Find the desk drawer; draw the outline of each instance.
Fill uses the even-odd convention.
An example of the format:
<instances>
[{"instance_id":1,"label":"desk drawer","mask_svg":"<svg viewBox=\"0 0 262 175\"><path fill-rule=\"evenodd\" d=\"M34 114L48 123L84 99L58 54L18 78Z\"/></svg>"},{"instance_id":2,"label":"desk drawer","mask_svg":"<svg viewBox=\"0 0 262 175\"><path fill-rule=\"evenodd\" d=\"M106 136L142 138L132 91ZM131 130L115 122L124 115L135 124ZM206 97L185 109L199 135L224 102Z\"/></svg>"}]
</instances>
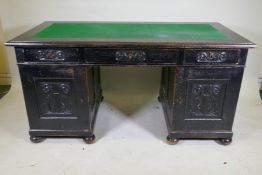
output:
<instances>
[{"instance_id":1,"label":"desk drawer","mask_svg":"<svg viewBox=\"0 0 262 175\"><path fill-rule=\"evenodd\" d=\"M85 50L84 48L85 62L88 63L119 64L145 64L164 63L172 63L176 65L179 54L178 50L170 49L94 49L86 48Z\"/></svg>"},{"instance_id":2,"label":"desk drawer","mask_svg":"<svg viewBox=\"0 0 262 175\"><path fill-rule=\"evenodd\" d=\"M196 49L198 50L185 50L184 53L184 64L239 64L240 56L241 53L239 49L221 50L211 50L213 49L207 50L202 50Z\"/></svg>"},{"instance_id":3,"label":"desk drawer","mask_svg":"<svg viewBox=\"0 0 262 175\"><path fill-rule=\"evenodd\" d=\"M79 49L75 48L33 48L31 49L24 49L24 57L23 61L26 62L48 62L53 63L74 62L78 62L79 60Z\"/></svg>"}]
</instances>

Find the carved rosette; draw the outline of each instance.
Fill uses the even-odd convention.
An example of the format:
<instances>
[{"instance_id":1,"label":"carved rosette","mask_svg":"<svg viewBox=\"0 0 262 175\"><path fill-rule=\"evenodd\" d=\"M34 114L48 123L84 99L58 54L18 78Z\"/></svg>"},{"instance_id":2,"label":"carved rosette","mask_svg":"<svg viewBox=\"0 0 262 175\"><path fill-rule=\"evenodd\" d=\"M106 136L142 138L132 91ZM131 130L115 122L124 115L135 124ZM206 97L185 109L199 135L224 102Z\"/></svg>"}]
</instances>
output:
<instances>
[{"instance_id":1,"label":"carved rosette","mask_svg":"<svg viewBox=\"0 0 262 175\"><path fill-rule=\"evenodd\" d=\"M219 62L223 62L225 61L227 56L226 52L222 51L223 52L219 51L202 51L204 52L199 52L197 55L196 61L200 63L206 63Z\"/></svg>"},{"instance_id":2,"label":"carved rosette","mask_svg":"<svg viewBox=\"0 0 262 175\"><path fill-rule=\"evenodd\" d=\"M59 50L53 50L49 49L51 50L39 50L35 53L37 53L36 55L36 59L40 61L64 61L65 59L65 57L63 51Z\"/></svg>"},{"instance_id":3,"label":"carved rosette","mask_svg":"<svg viewBox=\"0 0 262 175\"><path fill-rule=\"evenodd\" d=\"M146 53L143 51L118 51L115 53L115 57L116 61L133 61L131 60L140 61L145 61L146 59Z\"/></svg>"}]
</instances>

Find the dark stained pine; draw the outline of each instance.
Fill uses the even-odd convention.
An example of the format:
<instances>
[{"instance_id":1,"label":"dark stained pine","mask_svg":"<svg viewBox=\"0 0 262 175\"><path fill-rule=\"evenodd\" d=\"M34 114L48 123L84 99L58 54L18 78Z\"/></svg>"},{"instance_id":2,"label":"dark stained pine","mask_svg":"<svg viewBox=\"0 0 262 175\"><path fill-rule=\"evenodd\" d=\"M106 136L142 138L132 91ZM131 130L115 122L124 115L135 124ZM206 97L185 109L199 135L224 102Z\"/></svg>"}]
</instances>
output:
<instances>
[{"instance_id":1,"label":"dark stained pine","mask_svg":"<svg viewBox=\"0 0 262 175\"><path fill-rule=\"evenodd\" d=\"M102 22L46 22L6 43L6 45L15 47L16 55L21 78L30 127L29 133L32 142L37 143L48 137L82 137L86 143L93 143L95 139L94 128L96 116L102 96L100 77L100 66L162 66L162 76L159 100L163 107L168 130L167 142L174 145L181 139L219 139L223 145L230 144L233 135L232 127L248 50L256 45L220 24L216 23L120 23L112 22L108 23Z\"/></svg>"}]
</instances>

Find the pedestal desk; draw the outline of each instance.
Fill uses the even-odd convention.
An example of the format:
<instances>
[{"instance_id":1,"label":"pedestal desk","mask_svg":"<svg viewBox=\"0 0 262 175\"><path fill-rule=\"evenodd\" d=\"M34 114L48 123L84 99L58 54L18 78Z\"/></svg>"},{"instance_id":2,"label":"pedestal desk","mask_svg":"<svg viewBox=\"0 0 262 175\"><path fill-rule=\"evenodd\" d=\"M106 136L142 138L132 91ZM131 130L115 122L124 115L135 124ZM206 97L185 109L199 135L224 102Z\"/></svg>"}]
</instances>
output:
<instances>
[{"instance_id":1,"label":"pedestal desk","mask_svg":"<svg viewBox=\"0 0 262 175\"><path fill-rule=\"evenodd\" d=\"M16 55L21 78L24 96L30 127L29 133L32 142L37 143L48 137L82 137L87 143L91 143L96 139L93 131L100 102L103 98L100 81L100 66L157 66L162 67L162 78L159 99L162 105L168 130L167 141L171 144L177 143L179 139L203 138L208 139L218 139L224 144L229 144L232 139L232 127L248 50L256 45L218 23L136 23L96 22L44 22L44 23L6 43L6 45L15 47Z\"/></svg>"}]
</instances>

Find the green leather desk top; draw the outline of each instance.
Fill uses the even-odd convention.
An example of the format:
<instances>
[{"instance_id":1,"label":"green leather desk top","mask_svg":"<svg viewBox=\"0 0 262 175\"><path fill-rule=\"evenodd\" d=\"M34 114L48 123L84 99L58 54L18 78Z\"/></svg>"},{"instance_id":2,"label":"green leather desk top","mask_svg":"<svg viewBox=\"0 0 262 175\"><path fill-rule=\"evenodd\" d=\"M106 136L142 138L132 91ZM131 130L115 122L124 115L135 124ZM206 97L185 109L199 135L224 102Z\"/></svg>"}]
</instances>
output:
<instances>
[{"instance_id":1,"label":"green leather desk top","mask_svg":"<svg viewBox=\"0 0 262 175\"><path fill-rule=\"evenodd\" d=\"M166 39L170 40L174 39L189 40L226 40L230 38L223 33L219 31L209 24L141 24L135 23L131 24L127 23L55 23L35 34L33 37L36 38L99 38L111 38L118 39L116 38L125 39L152 39L161 40Z\"/></svg>"},{"instance_id":2,"label":"green leather desk top","mask_svg":"<svg viewBox=\"0 0 262 175\"><path fill-rule=\"evenodd\" d=\"M246 39L224 26L218 23L176 23L128 22L78 22L56 21L48 21L39 25L17 37L7 42L6 45L11 46L33 46L68 47L115 47L136 47L147 46L161 48L231 48L251 48L256 46L255 44Z\"/></svg>"}]
</instances>

